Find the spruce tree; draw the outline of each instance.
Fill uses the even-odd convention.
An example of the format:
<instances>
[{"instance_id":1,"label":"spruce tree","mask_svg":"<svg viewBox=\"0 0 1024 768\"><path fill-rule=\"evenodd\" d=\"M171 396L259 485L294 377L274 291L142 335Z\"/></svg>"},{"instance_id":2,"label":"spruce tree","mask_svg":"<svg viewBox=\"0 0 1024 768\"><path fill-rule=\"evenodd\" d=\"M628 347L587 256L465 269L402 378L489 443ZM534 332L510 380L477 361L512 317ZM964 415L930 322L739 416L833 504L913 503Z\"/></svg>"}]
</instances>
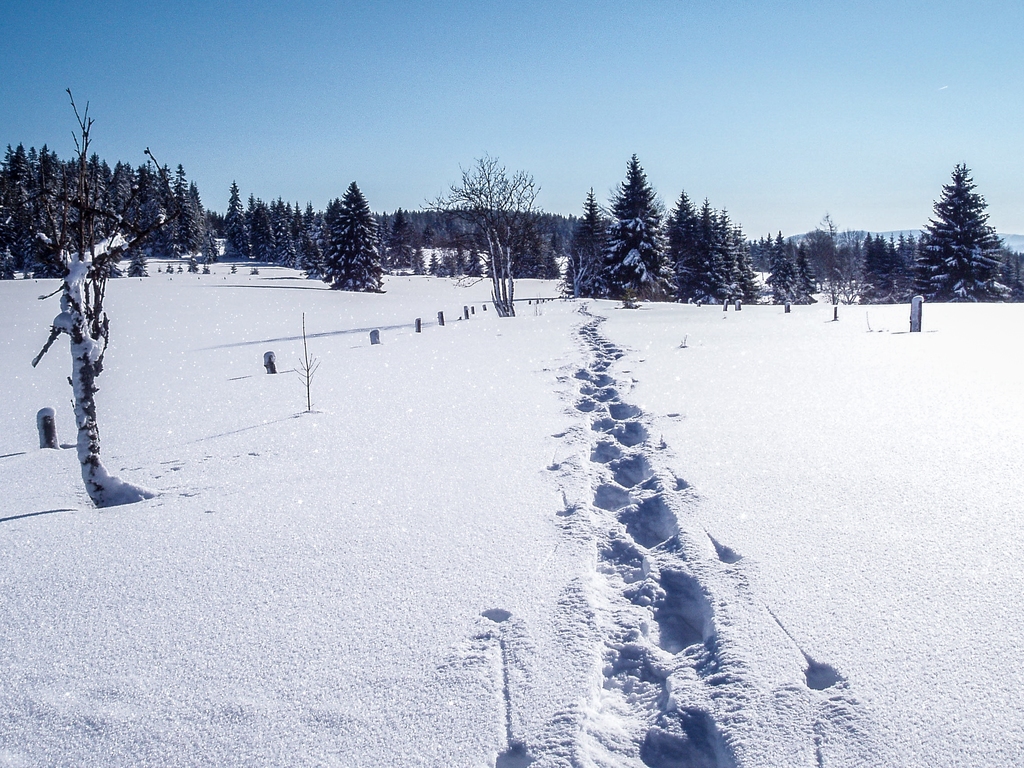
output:
<instances>
[{"instance_id":1,"label":"spruce tree","mask_svg":"<svg viewBox=\"0 0 1024 768\"><path fill-rule=\"evenodd\" d=\"M308 203L303 216L299 251L300 267L310 279L319 279L323 277L324 266L322 245L323 239L323 216L313 211L312 203Z\"/></svg>"},{"instance_id":2,"label":"spruce tree","mask_svg":"<svg viewBox=\"0 0 1024 768\"><path fill-rule=\"evenodd\" d=\"M741 299L744 303L751 304L757 303L760 297L761 290L757 274L753 266L750 246L739 225L730 225L729 230L729 241L735 267L736 298Z\"/></svg>"},{"instance_id":3,"label":"spruce tree","mask_svg":"<svg viewBox=\"0 0 1024 768\"><path fill-rule=\"evenodd\" d=\"M410 270L414 269L413 258L414 249L412 242L412 233L410 225L404 211L400 207L392 218L389 230L381 233L386 235L386 245L388 260L393 271Z\"/></svg>"},{"instance_id":4,"label":"spruce tree","mask_svg":"<svg viewBox=\"0 0 1024 768\"><path fill-rule=\"evenodd\" d=\"M250 212L247 217L252 259L263 262L270 263L274 262L276 253L274 232L269 209L266 203L258 199L253 199L250 205Z\"/></svg>"},{"instance_id":5,"label":"spruce tree","mask_svg":"<svg viewBox=\"0 0 1024 768\"><path fill-rule=\"evenodd\" d=\"M9 246L5 246L0 254L0 280L11 280L15 279L15 265L14 258L10 251Z\"/></svg>"},{"instance_id":6,"label":"spruce tree","mask_svg":"<svg viewBox=\"0 0 1024 768\"><path fill-rule=\"evenodd\" d=\"M613 218L608 231L605 266L605 293L612 298L620 298L629 290L641 298L660 299L669 295L672 273L667 262L662 233L662 215L654 190L650 185L635 153L627 165L626 179L620 186L611 206Z\"/></svg>"},{"instance_id":7,"label":"spruce tree","mask_svg":"<svg viewBox=\"0 0 1024 768\"><path fill-rule=\"evenodd\" d=\"M335 289L370 292L381 291L382 271L377 243L376 223L366 200L353 181L341 200L333 202L329 208L330 219L327 247L325 251L325 273L322 279Z\"/></svg>"},{"instance_id":8,"label":"spruce tree","mask_svg":"<svg viewBox=\"0 0 1024 768\"><path fill-rule=\"evenodd\" d=\"M232 181L227 211L225 217L225 226L226 252L229 258L249 259L250 255L249 238L246 223L245 212L241 203L239 190L236 183Z\"/></svg>"},{"instance_id":9,"label":"spruce tree","mask_svg":"<svg viewBox=\"0 0 1024 768\"><path fill-rule=\"evenodd\" d=\"M202 249L203 263L207 266L217 262L219 258L219 252L218 245L214 236L212 229L207 229L204 234Z\"/></svg>"},{"instance_id":10,"label":"spruce tree","mask_svg":"<svg viewBox=\"0 0 1024 768\"><path fill-rule=\"evenodd\" d=\"M565 278L565 294L574 297L594 297L602 294L603 265L606 242L607 222L598 205L592 187L584 203L583 215L577 221L572 234Z\"/></svg>"},{"instance_id":11,"label":"spruce tree","mask_svg":"<svg viewBox=\"0 0 1024 768\"><path fill-rule=\"evenodd\" d=\"M720 258L718 215L706 198L695 222L692 266L693 294L690 298L699 301L720 301L727 298L727 276L724 272L724 265Z\"/></svg>"},{"instance_id":12,"label":"spruce tree","mask_svg":"<svg viewBox=\"0 0 1024 768\"><path fill-rule=\"evenodd\" d=\"M796 271L796 304L808 304L815 303L813 295L816 291L816 281L808 257L808 249L802 241L797 247L795 263Z\"/></svg>"},{"instance_id":13,"label":"spruce tree","mask_svg":"<svg viewBox=\"0 0 1024 768\"><path fill-rule=\"evenodd\" d=\"M869 303L892 303L898 300L897 281L900 275L899 258L895 242L891 238L887 241L880 235L868 234L864 242L864 280L861 290L862 300Z\"/></svg>"},{"instance_id":14,"label":"spruce tree","mask_svg":"<svg viewBox=\"0 0 1024 768\"><path fill-rule=\"evenodd\" d=\"M674 268L677 299L684 302L705 299L702 289L702 273L706 270L698 257L697 247L697 238L698 218L696 210L684 190L680 196L669 218L667 232L669 259Z\"/></svg>"},{"instance_id":15,"label":"spruce tree","mask_svg":"<svg viewBox=\"0 0 1024 768\"><path fill-rule=\"evenodd\" d=\"M767 282L772 291L772 301L776 304L783 304L788 301L794 301L799 293L797 270L790 258L784 241L780 231L774 240L769 236L767 240L769 253L769 267L770 275Z\"/></svg>"},{"instance_id":16,"label":"spruce tree","mask_svg":"<svg viewBox=\"0 0 1024 768\"><path fill-rule=\"evenodd\" d=\"M998 281L1000 266L999 250L1001 243L994 230L988 223L985 199L975 191L975 185L965 164L955 166L950 184L944 185L941 197L934 205L934 217L926 226L917 266L920 286L929 300L962 302L1002 300L1008 292Z\"/></svg>"},{"instance_id":17,"label":"spruce tree","mask_svg":"<svg viewBox=\"0 0 1024 768\"><path fill-rule=\"evenodd\" d=\"M145 249L140 247L130 249L128 253L129 263L127 273L128 277L148 277L147 263Z\"/></svg>"}]
</instances>

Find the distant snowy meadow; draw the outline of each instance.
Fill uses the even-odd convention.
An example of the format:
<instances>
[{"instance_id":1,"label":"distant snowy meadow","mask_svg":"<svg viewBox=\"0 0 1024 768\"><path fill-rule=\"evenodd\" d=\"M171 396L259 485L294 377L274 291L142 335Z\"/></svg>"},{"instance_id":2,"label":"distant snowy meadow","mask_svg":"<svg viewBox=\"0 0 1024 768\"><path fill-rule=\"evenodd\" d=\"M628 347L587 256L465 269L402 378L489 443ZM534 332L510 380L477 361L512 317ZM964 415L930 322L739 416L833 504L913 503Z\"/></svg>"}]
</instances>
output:
<instances>
[{"instance_id":1,"label":"distant snowy meadow","mask_svg":"<svg viewBox=\"0 0 1024 768\"><path fill-rule=\"evenodd\" d=\"M554 281L519 281L516 318L499 318L489 305L490 283L432 277L385 277L383 294L337 292L283 267L242 275L216 263L209 275L163 273L109 282L110 344L97 398L104 462L122 478L156 493L140 503L97 511L84 491L74 449L38 449L36 412L52 406L61 444L75 441L66 340L31 368L55 313L55 280L0 280L0 765L677 766L1003 766L1024 763L1024 716L1018 704L1024 634L1020 469L1024 462L1024 373L1018 359L1024 312L1015 304L925 304L923 333L910 334L908 305L831 306L706 306L557 300ZM299 375L304 314L309 352L322 362L310 385L311 411ZM279 374L267 375L262 360L273 350Z\"/></svg>"}]
</instances>

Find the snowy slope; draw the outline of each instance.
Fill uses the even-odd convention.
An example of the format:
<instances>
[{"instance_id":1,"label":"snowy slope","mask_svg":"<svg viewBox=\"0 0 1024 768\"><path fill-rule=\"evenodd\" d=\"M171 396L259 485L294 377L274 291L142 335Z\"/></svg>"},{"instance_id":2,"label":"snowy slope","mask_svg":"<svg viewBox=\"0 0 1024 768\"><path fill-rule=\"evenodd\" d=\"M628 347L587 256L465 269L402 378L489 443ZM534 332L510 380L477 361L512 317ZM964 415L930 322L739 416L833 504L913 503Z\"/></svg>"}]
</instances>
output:
<instances>
[{"instance_id":1,"label":"snowy slope","mask_svg":"<svg viewBox=\"0 0 1024 768\"><path fill-rule=\"evenodd\" d=\"M880 751L871 764L938 766L1021 764L1024 760L1024 720L1017 704L1024 678L1019 660L1024 646L1024 616L1018 597L1024 585L1018 561L1024 536L1020 471L1024 463L1024 373L1015 350L1024 328L1024 313L1012 305L926 306L925 333L909 335L907 307L850 307L833 324L829 307L796 307L789 316L776 307L746 307L739 313L706 307L653 306L636 313L611 311L605 329L613 340L637 351L624 360L636 385L630 397L654 417L652 427L679 454L675 470L700 492L692 523L743 557L735 565L759 602L779 620L801 652L838 670L877 730L872 740ZM761 656L750 663L756 669L772 656L771 643L746 649ZM741 633L757 625L749 616Z\"/></svg>"},{"instance_id":2,"label":"snowy slope","mask_svg":"<svg viewBox=\"0 0 1024 768\"><path fill-rule=\"evenodd\" d=\"M0 429L0 765L135 765L770 766L1008 766L1024 760L1024 717L1017 711L1024 612L1019 609L1020 473L1024 451L1023 376L1011 355L1024 318L1015 306L926 306L925 333L910 335L904 307L848 308L834 324L828 307L722 309L662 304L628 312L609 302L523 304L513 320L482 310L488 287L428 278L391 278L383 296L333 292L282 269L232 276L220 265L214 275L113 281L108 294L113 336L98 401L107 467L160 493L154 500L99 512L87 503L71 451L37 450L35 411L54 405L62 442L71 443L65 350L56 345L35 371L29 367L55 309L48 282L0 281ZM313 413L296 375L301 312L320 370L313 382ZM523 281L518 296L551 296L554 285ZM263 373L266 350L275 350L281 375ZM370 328L381 328L383 344L369 345Z\"/></svg>"},{"instance_id":3,"label":"snowy slope","mask_svg":"<svg viewBox=\"0 0 1024 768\"><path fill-rule=\"evenodd\" d=\"M522 722L536 734L585 691L593 647L556 634L564 617L557 603L583 566L584 546L561 540L557 523L561 501L547 468L565 415L553 390L555 368L566 354L563 321L552 335L545 316L528 315L503 327L480 307L486 288L455 290L446 282L404 300L394 280L386 296L340 294L265 271L257 280L180 278L111 283L109 307L115 330L99 399L108 465L161 493L152 502L98 512L90 508L75 478L73 451L32 451L34 408L52 402L66 418L65 355L52 353L36 372L26 366L5 368L2 454L27 453L2 458L6 486L0 526L0 559L4 564L0 605L0 762L11 764L197 765L483 765L504 749L507 737L499 633L508 635L514 737ZM264 349L275 349L281 369L298 357L300 310L306 309L308 331L324 334L459 309L473 298L477 314L471 322L385 331L383 345L371 347L365 332L311 338L311 351L324 362L314 382L315 413L304 414L305 398L295 375L266 376L261 365ZM26 363L44 330L34 297L42 287L6 284L3 355ZM480 614L495 607L512 613L500 626Z\"/></svg>"}]
</instances>

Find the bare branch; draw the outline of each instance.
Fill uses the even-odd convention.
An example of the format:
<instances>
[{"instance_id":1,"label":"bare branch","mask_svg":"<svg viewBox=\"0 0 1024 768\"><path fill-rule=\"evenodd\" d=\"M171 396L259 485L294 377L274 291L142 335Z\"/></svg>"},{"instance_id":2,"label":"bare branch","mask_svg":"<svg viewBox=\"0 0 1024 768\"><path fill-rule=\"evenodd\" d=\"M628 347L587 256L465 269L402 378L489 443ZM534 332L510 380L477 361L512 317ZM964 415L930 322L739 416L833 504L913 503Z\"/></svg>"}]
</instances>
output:
<instances>
[{"instance_id":1,"label":"bare branch","mask_svg":"<svg viewBox=\"0 0 1024 768\"><path fill-rule=\"evenodd\" d=\"M56 326L52 326L50 334L42 349L35 358L31 362L32 368L36 367L42 358L50 348L63 330Z\"/></svg>"}]
</instances>

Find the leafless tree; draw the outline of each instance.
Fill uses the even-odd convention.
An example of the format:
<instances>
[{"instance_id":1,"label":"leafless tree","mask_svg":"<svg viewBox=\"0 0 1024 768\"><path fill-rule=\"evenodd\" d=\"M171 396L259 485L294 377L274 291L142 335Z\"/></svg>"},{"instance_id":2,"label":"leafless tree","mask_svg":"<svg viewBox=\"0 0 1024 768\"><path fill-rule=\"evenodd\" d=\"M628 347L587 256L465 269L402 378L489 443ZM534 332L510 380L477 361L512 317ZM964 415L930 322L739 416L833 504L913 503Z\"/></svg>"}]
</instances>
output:
<instances>
[{"instance_id":1,"label":"leafless tree","mask_svg":"<svg viewBox=\"0 0 1024 768\"><path fill-rule=\"evenodd\" d=\"M73 374L69 379L74 392L78 456L86 489L93 502L100 507L137 502L153 494L110 475L100 460L100 439L95 401L96 379L102 371L109 337L109 321L104 309L106 283L114 268L125 253L142 245L145 239L178 216L177 209L144 222L136 204L137 189L114 210L107 199L99 179L88 162L93 121L88 114L88 104L83 114L79 113L70 90L67 90L78 125L75 162L63 165L52 182L54 187L43 192L45 225L46 231L40 234L46 261L64 275L60 295L61 311L53 321L48 341L32 363L34 368L61 333L69 335ZM171 200L169 178L147 147L146 154L154 163Z\"/></svg>"},{"instance_id":2,"label":"leafless tree","mask_svg":"<svg viewBox=\"0 0 1024 768\"><path fill-rule=\"evenodd\" d=\"M309 355L305 327L304 312L302 318L303 357L299 360L299 367L296 371L303 383L305 387L307 398L307 412L311 412L311 382L316 372L320 365L318 358Z\"/></svg>"},{"instance_id":3,"label":"leafless tree","mask_svg":"<svg viewBox=\"0 0 1024 768\"><path fill-rule=\"evenodd\" d=\"M862 283L863 263L862 237L859 233L847 230L842 234L827 213L819 226L805 237L808 256L821 287L832 304L852 304L859 302Z\"/></svg>"},{"instance_id":4,"label":"leafless tree","mask_svg":"<svg viewBox=\"0 0 1024 768\"><path fill-rule=\"evenodd\" d=\"M861 233L847 230L838 237L837 258L837 279L840 299L845 304L854 304L860 301L863 278L863 238Z\"/></svg>"},{"instance_id":5,"label":"leafless tree","mask_svg":"<svg viewBox=\"0 0 1024 768\"><path fill-rule=\"evenodd\" d=\"M487 270L492 282L492 295L495 307L500 316L514 316L514 275L515 245L522 237L523 231L538 211L534 204L539 190L530 174L519 170L510 177L496 159L486 155L470 170L463 169L461 183L451 185L449 193L438 197L430 206L433 210L445 213L467 221L476 229L481 242L486 245L485 255Z\"/></svg>"}]
</instances>

